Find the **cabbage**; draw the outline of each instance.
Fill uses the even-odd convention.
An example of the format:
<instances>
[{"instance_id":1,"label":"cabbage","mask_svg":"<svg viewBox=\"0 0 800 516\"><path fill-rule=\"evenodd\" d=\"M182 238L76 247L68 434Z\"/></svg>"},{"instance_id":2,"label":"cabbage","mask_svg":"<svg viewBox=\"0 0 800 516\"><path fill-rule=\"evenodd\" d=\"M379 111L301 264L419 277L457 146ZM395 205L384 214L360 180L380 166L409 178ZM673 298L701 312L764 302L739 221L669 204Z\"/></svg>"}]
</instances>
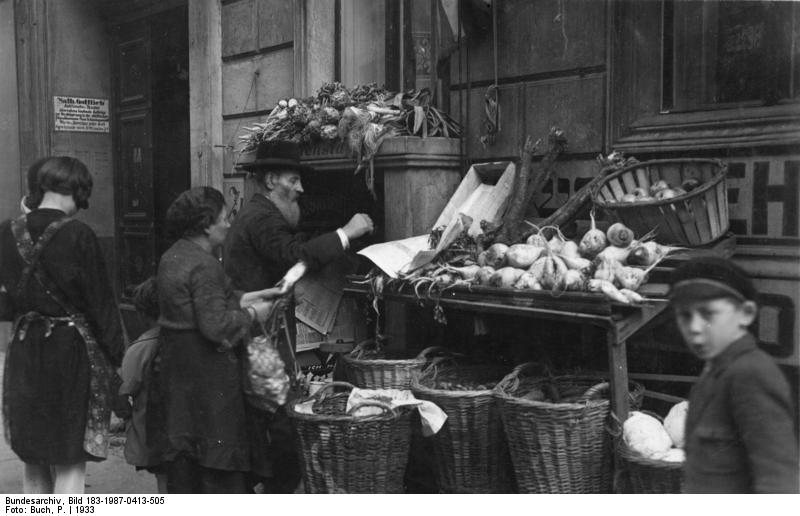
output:
<instances>
[{"instance_id":1,"label":"cabbage","mask_svg":"<svg viewBox=\"0 0 800 516\"><path fill-rule=\"evenodd\" d=\"M684 431L686 418L688 410L688 401L683 401L673 406L670 410L664 421L664 428L669 435L675 447L680 448L684 448Z\"/></svg>"},{"instance_id":2,"label":"cabbage","mask_svg":"<svg viewBox=\"0 0 800 516\"><path fill-rule=\"evenodd\" d=\"M654 458L669 451L672 446L672 440L659 420L641 412L633 411L623 425L623 439L630 449L648 458Z\"/></svg>"}]
</instances>

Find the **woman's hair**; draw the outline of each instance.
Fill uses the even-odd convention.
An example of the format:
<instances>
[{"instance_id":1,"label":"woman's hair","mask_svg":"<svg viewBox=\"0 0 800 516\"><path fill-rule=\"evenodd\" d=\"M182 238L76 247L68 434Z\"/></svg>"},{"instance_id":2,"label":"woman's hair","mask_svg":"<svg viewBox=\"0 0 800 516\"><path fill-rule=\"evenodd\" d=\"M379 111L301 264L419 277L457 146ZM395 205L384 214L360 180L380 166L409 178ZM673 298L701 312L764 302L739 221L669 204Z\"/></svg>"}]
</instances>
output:
<instances>
[{"instance_id":1,"label":"woman's hair","mask_svg":"<svg viewBox=\"0 0 800 516\"><path fill-rule=\"evenodd\" d=\"M28 209L32 210L37 208L41 202L43 197L43 191L40 189L38 175L43 164L48 161L49 157L45 157L37 160L27 169L26 180L27 192L23 202Z\"/></svg>"},{"instance_id":2,"label":"woman's hair","mask_svg":"<svg viewBox=\"0 0 800 516\"><path fill-rule=\"evenodd\" d=\"M158 319L160 313L156 280L155 276L151 276L143 282L135 287L133 293L133 302L137 312L153 319Z\"/></svg>"},{"instance_id":3,"label":"woman's hair","mask_svg":"<svg viewBox=\"0 0 800 516\"><path fill-rule=\"evenodd\" d=\"M88 200L91 195L93 184L92 178L85 164L75 158L64 156L57 156L43 159L38 169L37 177L38 189L43 197L45 192L50 191L64 195L71 195L78 209L88 209ZM31 170L29 170L28 184L30 189L32 183L30 178Z\"/></svg>"},{"instance_id":4,"label":"woman's hair","mask_svg":"<svg viewBox=\"0 0 800 516\"><path fill-rule=\"evenodd\" d=\"M189 237L203 234L205 230L216 222L225 205L224 194L213 188L204 186L183 191L169 207L166 214L166 225L168 234L173 238Z\"/></svg>"}]
</instances>

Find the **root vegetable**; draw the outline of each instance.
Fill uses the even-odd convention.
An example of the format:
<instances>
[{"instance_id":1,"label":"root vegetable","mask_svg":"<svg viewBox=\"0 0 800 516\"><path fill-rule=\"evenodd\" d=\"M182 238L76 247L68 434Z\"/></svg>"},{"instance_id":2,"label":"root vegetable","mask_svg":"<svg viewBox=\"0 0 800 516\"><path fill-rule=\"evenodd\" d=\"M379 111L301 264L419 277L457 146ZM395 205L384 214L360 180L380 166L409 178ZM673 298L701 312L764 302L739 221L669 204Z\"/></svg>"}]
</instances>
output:
<instances>
[{"instance_id":1,"label":"root vegetable","mask_svg":"<svg viewBox=\"0 0 800 516\"><path fill-rule=\"evenodd\" d=\"M548 247L548 243L545 237L541 233L537 233L529 236L526 240L526 244L536 246L542 248Z\"/></svg>"},{"instance_id":2,"label":"root vegetable","mask_svg":"<svg viewBox=\"0 0 800 516\"><path fill-rule=\"evenodd\" d=\"M511 267L504 267L495 271L489 279L489 285L498 287L509 288L513 288L516 282L525 271Z\"/></svg>"},{"instance_id":3,"label":"root vegetable","mask_svg":"<svg viewBox=\"0 0 800 516\"><path fill-rule=\"evenodd\" d=\"M492 275L496 272L495 269L489 266L484 266L479 268L475 275L475 280L478 284L483 285L488 285L490 279Z\"/></svg>"},{"instance_id":4,"label":"root vegetable","mask_svg":"<svg viewBox=\"0 0 800 516\"><path fill-rule=\"evenodd\" d=\"M659 244L654 241L649 241L633 246L626 260L629 265L651 266L656 264L668 255L673 252L684 249L685 248L674 246L666 246Z\"/></svg>"},{"instance_id":5,"label":"root vegetable","mask_svg":"<svg viewBox=\"0 0 800 516\"><path fill-rule=\"evenodd\" d=\"M649 192L646 188L642 187L637 187L631 192L637 199L642 197L649 196Z\"/></svg>"},{"instance_id":6,"label":"root vegetable","mask_svg":"<svg viewBox=\"0 0 800 516\"><path fill-rule=\"evenodd\" d=\"M584 289L586 279L582 273L577 270L571 269L564 272L563 279L564 289L568 291L579 291Z\"/></svg>"},{"instance_id":7,"label":"root vegetable","mask_svg":"<svg viewBox=\"0 0 800 516\"><path fill-rule=\"evenodd\" d=\"M563 245L559 254L561 257L580 258L578 244L571 240L566 240Z\"/></svg>"},{"instance_id":8,"label":"root vegetable","mask_svg":"<svg viewBox=\"0 0 800 516\"><path fill-rule=\"evenodd\" d=\"M644 298L638 293L626 288L621 288L623 289L619 289L620 293L626 297L631 303L639 303L644 302Z\"/></svg>"},{"instance_id":9,"label":"root vegetable","mask_svg":"<svg viewBox=\"0 0 800 516\"><path fill-rule=\"evenodd\" d=\"M574 257L566 256L562 253L560 257L564 262L568 269L573 270L578 270L580 271L585 270L591 267L591 261L585 258L579 257Z\"/></svg>"},{"instance_id":10,"label":"root vegetable","mask_svg":"<svg viewBox=\"0 0 800 516\"><path fill-rule=\"evenodd\" d=\"M628 247L634 239L634 235L633 231L621 223L613 223L606 232L607 239L610 244L622 248Z\"/></svg>"},{"instance_id":11,"label":"root vegetable","mask_svg":"<svg viewBox=\"0 0 800 516\"><path fill-rule=\"evenodd\" d=\"M508 265L516 268L527 269L538 259L543 251L543 248L532 245L524 244L515 244L510 246L505 256Z\"/></svg>"},{"instance_id":12,"label":"root vegetable","mask_svg":"<svg viewBox=\"0 0 800 516\"><path fill-rule=\"evenodd\" d=\"M623 266L616 270L616 274L614 283L620 287L636 291L645 282L647 274L646 270L633 267Z\"/></svg>"},{"instance_id":13,"label":"root vegetable","mask_svg":"<svg viewBox=\"0 0 800 516\"><path fill-rule=\"evenodd\" d=\"M671 189L672 188L667 188L656 192L654 196L656 200L664 200L673 198L678 196L675 190Z\"/></svg>"},{"instance_id":14,"label":"root vegetable","mask_svg":"<svg viewBox=\"0 0 800 516\"><path fill-rule=\"evenodd\" d=\"M539 281L544 271L544 266L546 259L545 255L536 260L527 271L534 276L537 281Z\"/></svg>"},{"instance_id":15,"label":"root vegetable","mask_svg":"<svg viewBox=\"0 0 800 516\"><path fill-rule=\"evenodd\" d=\"M478 265L468 265L461 267L449 267L448 270L458 274L462 278L468 281L472 281L481 267Z\"/></svg>"},{"instance_id":16,"label":"root vegetable","mask_svg":"<svg viewBox=\"0 0 800 516\"><path fill-rule=\"evenodd\" d=\"M616 262L620 264L625 263L631 251L630 247L623 248L612 245L610 245L597 254L596 258L603 260Z\"/></svg>"},{"instance_id":17,"label":"root vegetable","mask_svg":"<svg viewBox=\"0 0 800 516\"><path fill-rule=\"evenodd\" d=\"M489 251L483 250L485 251L480 252L477 257L477 263L479 266L483 266L487 265L487 261L486 259L488 252Z\"/></svg>"},{"instance_id":18,"label":"root vegetable","mask_svg":"<svg viewBox=\"0 0 800 516\"><path fill-rule=\"evenodd\" d=\"M486 265L499 269L506 265L506 254L509 248L507 245L500 243L495 243L487 249L486 261Z\"/></svg>"},{"instance_id":19,"label":"root vegetable","mask_svg":"<svg viewBox=\"0 0 800 516\"><path fill-rule=\"evenodd\" d=\"M537 278L532 273L528 272L524 272L515 283L514 286L515 289L526 290L534 290L534 288L538 283Z\"/></svg>"},{"instance_id":20,"label":"root vegetable","mask_svg":"<svg viewBox=\"0 0 800 516\"><path fill-rule=\"evenodd\" d=\"M598 264L594 274L594 279L604 280L613 283L616 277L617 270L623 266L618 261L604 257L598 257L596 263Z\"/></svg>"},{"instance_id":21,"label":"root vegetable","mask_svg":"<svg viewBox=\"0 0 800 516\"><path fill-rule=\"evenodd\" d=\"M627 203L632 203L636 202L639 198L635 194L631 193L626 193L628 194L624 194L620 199L620 202Z\"/></svg>"},{"instance_id":22,"label":"root vegetable","mask_svg":"<svg viewBox=\"0 0 800 516\"><path fill-rule=\"evenodd\" d=\"M620 292L611 282L599 279L590 279L587 283L587 289L592 292L599 292L605 295L609 299L624 304L631 304L627 297Z\"/></svg>"},{"instance_id":23,"label":"root vegetable","mask_svg":"<svg viewBox=\"0 0 800 516\"><path fill-rule=\"evenodd\" d=\"M564 239L559 236L561 235L554 235L548 242L547 247L554 253L560 253L564 244Z\"/></svg>"},{"instance_id":24,"label":"root vegetable","mask_svg":"<svg viewBox=\"0 0 800 516\"><path fill-rule=\"evenodd\" d=\"M669 184L666 181L662 180L658 180L657 182L651 185L650 190L650 195L655 196L656 193L663 190L670 188Z\"/></svg>"},{"instance_id":25,"label":"root vegetable","mask_svg":"<svg viewBox=\"0 0 800 516\"><path fill-rule=\"evenodd\" d=\"M606 247L607 242L605 233L597 228L594 216L594 211L590 211L591 227L584 235L581 240L579 247L580 254L585 257L590 259L595 257L599 253Z\"/></svg>"},{"instance_id":26,"label":"root vegetable","mask_svg":"<svg viewBox=\"0 0 800 516\"><path fill-rule=\"evenodd\" d=\"M548 255L545 259L542 274L539 281L544 289L552 289L557 288L562 285L564 276L568 269L563 261L558 256L552 255Z\"/></svg>"}]
</instances>

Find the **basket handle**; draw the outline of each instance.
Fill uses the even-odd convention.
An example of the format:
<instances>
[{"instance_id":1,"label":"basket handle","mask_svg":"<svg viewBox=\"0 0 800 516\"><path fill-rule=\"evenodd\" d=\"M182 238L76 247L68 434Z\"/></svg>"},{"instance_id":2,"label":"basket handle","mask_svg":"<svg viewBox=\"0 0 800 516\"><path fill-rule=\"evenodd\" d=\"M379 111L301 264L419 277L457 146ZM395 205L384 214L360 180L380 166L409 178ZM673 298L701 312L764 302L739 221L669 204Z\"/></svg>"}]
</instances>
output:
<instances>
[{"instance_id":1,"label":"basket handle","mask_svg":"<svg viewBox=\"0 0 800 516\"><path fill-rule=\"evenodd\" d=\"M331 391L337 387L342 387L351 390L355 388L354 385L347 382L341 381L332 381L334 382L329 382L324 385L311 396L311 399L321 401L329 390Z\"/></svg>"},{"instance_id":2,"label":"basket handle","mask_svg":"<svg viewBox=\"0 0 800 516\"><path fill-rule=\"evenodd\" d=\"M363 407L372 406L378 407L383 409L385 414L387 412L394 414L396 413L396 410L388 404L382 401L378 400L363 400L357 404L352 407L347 413L348 416L352 416L358 410Z\"/></svg>"},{"instance_id":3,"label":"basket handle","mask_svg":"<svg viewBox=\"0 0 800 516\"><path fill-rule=\"evenodd\" d=\"M416 359L422 359L427 358L428 355L435 352L444 354L445 355L456 355L446 348L441 346L431 346L424 349L417 355Z\"/></svg>"},{"instance_id":4,"label":"basket handle","mask_svg":"<svg viewBox=\"0 0 800 516\"><path fill-rule=\"evenodd\" d=\"M547 376L548 372L547 367L537 362L526 362L517 366L496 385L495 389L502 391L515 391L519 386L519 376L523 373L527 373L534 369L540 370L542 375Z\"/></svg>"},{"instance_id":5,"label":"basket handle","mask_svg":"<svg viewBox=\"0 0 800 516\"><path fill-rule=\"evenodd\" d=\"M602 382L593 386L588 389L582 394L578 400L579 403L589 401L589 400L598 396L604 392L609 390L610 386L609 382Z\"/></svg>"}]
</instances>

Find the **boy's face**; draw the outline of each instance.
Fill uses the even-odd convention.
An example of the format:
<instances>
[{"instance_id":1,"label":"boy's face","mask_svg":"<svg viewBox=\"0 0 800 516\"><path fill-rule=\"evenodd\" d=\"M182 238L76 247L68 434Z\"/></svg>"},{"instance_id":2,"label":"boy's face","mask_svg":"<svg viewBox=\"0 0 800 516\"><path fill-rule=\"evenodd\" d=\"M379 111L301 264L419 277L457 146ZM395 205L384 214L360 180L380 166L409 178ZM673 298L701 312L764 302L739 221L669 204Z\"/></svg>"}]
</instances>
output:
<instances>
[{"instance_id":1,"label":"boy's face","mask_svg":"<svg viewBox=\"0 0 800 516\"><path fill-rule=\"evenodd\" d=\"M703 360L709 360L719 355L731 344L745 334L749 325L754 321L756 313L756 304L751 301L740 302L731 298L717 298L708 300L688 300L677 303L674 308L677 324L688 348L697 356Z\"/></svg>"}]
</instances>

